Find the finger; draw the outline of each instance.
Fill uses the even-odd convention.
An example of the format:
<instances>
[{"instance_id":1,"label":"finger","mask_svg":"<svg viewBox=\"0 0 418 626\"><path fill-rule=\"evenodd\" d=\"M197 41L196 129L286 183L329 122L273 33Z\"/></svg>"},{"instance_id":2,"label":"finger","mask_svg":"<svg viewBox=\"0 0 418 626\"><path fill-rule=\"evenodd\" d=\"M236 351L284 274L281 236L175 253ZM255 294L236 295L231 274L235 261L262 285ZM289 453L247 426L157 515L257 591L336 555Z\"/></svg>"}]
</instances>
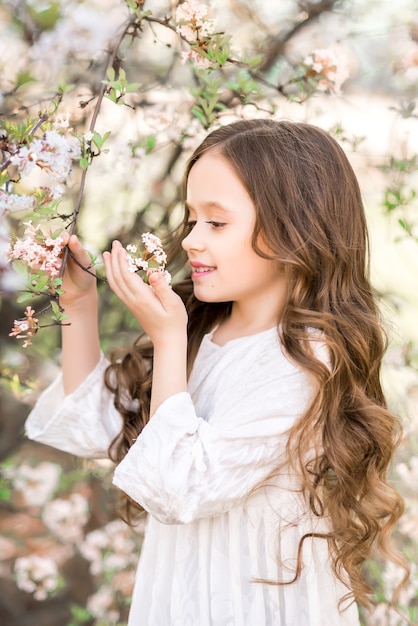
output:
<instances>
[{"instance_id":1,"label":"finger","mask_svg":"<svg viewBox=\"0 0 418 626\"><path fill-rule=\"evenodd\" d=\"M105 272L109 286L111 287L112 291L115 291L115 281L113 273L112 264L112 256L110 252L106 251L103 254L103 259L105 268Z\"/></svg>"},{"instance_id":2,"label":"finger","mask_svg":"<svg viewBox=\"0 0 418 626\"><path fill-rule=\"evenodd\" d=\"M113 242L111 252L105 252L103 255L105 266L105 270L109 285L117 296L126 303L126 299L130 299L132 289L127 284L126 277L123 271L123 265L124 261L121 257L124 252L122 246L117 242Z\"/></svg>"},{"instance_id":3,"label":"finger","mask_svg":"<svg viewBox=\"0 0 418 626\"><path fill-rule=\"evenodd\" d=\"M169 310L176 306L178 302L178 298L165 278L161 272L151 272L148 277L150 285L156 295L160 301L164 309L168 311Z\"/></svg>"},{"instance_id":4,"label":"finger","mask_svg":"<svg viewBox=\"0 0 418 626\"><path fill-rule=\"evenodd\" d=\"M68 246L71 251L77 259L81 262L86 261L90 262L90 257L87 251L81 243L76 235L72 234L69 238L68 242Z\"/></svg>"},{"instance_id":5,"label":"finger","mask_svg":"<svg viewBox=\"0 0 418 626\"><path fill-rule=\"evenodd\" d=\"M112 268L114 277L122 291L129 295L137 292L141 293L145 296L150 291L148 286L146 286L141 278L134 272L130 271L126 250L123 247L118 241L114 241L112 248Z\"/></svg>"},{"instance_id":6,"label":"finger","mask_svg":"<svg viewBox=\"0 0 418 626\"><path fill-rule=\"evenodd\" d=\"M86 270L94 274L94 264L92 263L90 255L81 243L76 235L70 235L67 246L70 253L68 256L68 266L70 270L74 275L78 275Z\"/></svg>"},{"instance_id":7,"label":"finger","mask_svg":"<svg viewBox=\"0 0 418 626\"><path fill-rule=\"evenodd\" d=\"M60 231L59 237L61 238L62 242L62 246L64 247L68 244L70 237L69 233L65 230L64 229L61 233Z\"/></svg>"}]
</instances>

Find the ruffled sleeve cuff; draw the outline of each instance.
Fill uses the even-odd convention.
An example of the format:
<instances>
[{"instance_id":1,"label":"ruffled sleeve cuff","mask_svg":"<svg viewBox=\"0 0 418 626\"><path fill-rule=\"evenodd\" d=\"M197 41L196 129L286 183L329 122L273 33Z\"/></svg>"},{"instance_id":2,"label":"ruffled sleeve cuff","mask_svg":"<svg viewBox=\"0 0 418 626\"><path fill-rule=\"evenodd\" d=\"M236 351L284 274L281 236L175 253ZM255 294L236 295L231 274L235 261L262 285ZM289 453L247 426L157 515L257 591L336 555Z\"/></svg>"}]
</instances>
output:
<instances>
[{"instance_id":1,"label":"ruffled sleeve cuff","mask_svg":"<svg viewBox=\"0 0 418 626\"><path fill-rule=\"evenodd\" d=\"M109 363L102 353L99 363L75 391L65 396L62 380L62 374L44 390L27 419L25 426L26 434L28 438L79 456L98 458L106 457L108 448L110 444L120 431L122 424L121 416L114 407L113 400L113 394L104 386L104 373Z\"/></svg>"}]
</instances>

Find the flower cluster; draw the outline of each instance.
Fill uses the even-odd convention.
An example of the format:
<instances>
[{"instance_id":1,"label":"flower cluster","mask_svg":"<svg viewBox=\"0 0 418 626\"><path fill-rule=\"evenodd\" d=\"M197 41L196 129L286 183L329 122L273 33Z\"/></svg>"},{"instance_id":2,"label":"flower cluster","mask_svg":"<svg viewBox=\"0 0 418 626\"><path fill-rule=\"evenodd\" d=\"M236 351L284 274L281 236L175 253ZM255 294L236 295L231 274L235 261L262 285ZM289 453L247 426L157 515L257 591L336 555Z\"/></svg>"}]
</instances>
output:
<instances>
[{"instance_id":1,"label":"flower cluster","mask_svg":"<svg viewBox=\"0 0 418 626\"><path fill-rule=\"evenodd\" d=\"M10 212L20 211L24 211L26 212L34 209L36 202L35 196L31 195L21 195L13 193L8 193L0 189L0 216L4 215Z\"/></svg>"},{"instance_id":2,"label":"flower cluster","mask_svg":"<svg viewBox=\"0 0 418 626\"><path fill-rule=\"evenodd\" d=\"M33 554L33 555L17 558L15 564L16 583L19 588L29 593L33 593L34 598L40 601L45 600L49 594L56 590L59 584L59 573L56 564L52 559Z\"/></svg>"},{"instance_id":3,"label":"flower cluster","mask_svg":"<svg viewBox=\"0 0 418 626\"><path fill-rule=\"evenodd\" d=\"M128 526L120 520L113 520L102 527L94 530L87 534L84 541L78 547L83 557L90 562L90 571L92 575L109 580L109 574L111 574L111 585L107 584L100 587L96 593L88 598L87 607L91 614L98 620L106 620L106 624L112 624L118 622L119 614L117 598L119 594L126 597L131 595L134 584L135 573L137 562L137 539ZM142 531L138 528L138 534L142 535Z\"/></svg>"},{"instance_id":4,"label":"flower cluster","mask_svg":"<svg viewBox=\"0 0 418 626\"><path fill-rule=\"evenodd\" d=\"M18 238L10 245L9 256L10 260L20 260L27 264L30 268L43 271L53 278L59 275L61 263L61 255L63 247L63 238L59 236L54 238L50 235L44 233L39 225L35 227L31 221L25 223L26 227L22 240Z\"/></svg>"},{"instance_id":5,"label":"flower cluster","mask_svg":"<svg viewBox=\"0 0 418 626\"><path fill-rule=\"evenodd\" d=\"M107 2L105 7L99 8L100 3L97 3L97 7L89 6L87 2L81 4L75 0L69 0L61 5L60 17L56 22L53 28L43 30L29 51L29 55L35 63L35 71L37 76L49 79L52 83L62 70L63 66L70 61L73 64L80 60L96 58L106 50L114 32L114 18Z\"/></svg>"},{"instance_id":6,"label":"flower cluster","mask_svg":"<svg viewBox=\"0 0 418 626\"><path fill-rule=\"evenodd\" d=\"M150 273L157 272L162 273L169 285L171 281L171 274L166 270L167 256L163 249L160 238L150 233L143 233L141 238L145 251L142 255L137 256L138 250L137 246L133 244L126 245L127 258L130 272L134 273L140 270L145 271L148 277Z\"/></svg>"},{"instance_id":7,"label":"flower cluster","mask_svg":"<svg viewBox=\"0 0 418 626\"><path fill-rule=\"evenodd\" d=\"M104 585L97 590L93 595L89 596L87 603L87 609L90 613L96 619L98 623L106 623L106 626L108 626L119 623L120 614L119 610L115 607L115 594L111 585Z\"/></svg>"},{"instance_id":8,"label":"flower cluster","mask_svg":"<svg viewBox=\"0 0 418 626\"><path fill-rule=\"evenodd\" d=\"M72 135L67 136L55 130L49 130L44 133L42 137L37 137L27 146L20 146L10 158L11 165L16 167L21 177L30 175L35 167L45 170L54 180L61 181L65 180L68 176L71 170L73 161L81 157L81 147L79 141Z\"/></svg>"},{"instance_id":9,"label":"flower cluster","mask_svg":"<svg viewBox=\"0 0 418 626\"><path fill-rule=\"evenodd\" d=\"M34 317L35 311L29 306L27 306L25 312L25 318L14 320L14 325L9 335L18 339L23 339L25 340L22 347L25 348L31 345L33 336L35 335L39 328L39 320Z\"/></svg>"},{"instance_id":10,"label":"flower cluster","mask_svg":"<svg viewBox=\"0 0 418 626\"><path fill-rule=\"evenodd\" d=\"M57 464L46 461L43 461L35 466L23 463L17 466L12 466L3 468L3 475L6 479L10 480L13 486L13 490L20 492L25 504L29 506L42 506L52 495L55 490L58 486L61 469Z\"/></svg>"},{"instance_id":11,"label":"flower cluster","mask_svg":"<svg viewBox=\"0 0 418 626\"><path fill-rule=\"evenodd\" d=\"M19 135L3 131L0 142L1 158L3 164L2 169L7 171L9 181L5 188L0 189L0 215L21 211L25 212L42 210L45 214L45 207L53 209L61 199L64 192L64 185L72 171L73 162L81 158L82 152L80 140L70 132L74 130L70 127L69 114L59 114L53 122L38 120L34 127L34 122L28 122ZM21 188L16 191L12 183L17 183L24 179L24 194ZM37 128L38 135L31 133Z\"/></svg>"},{"instance_id":12,"label":"flower cluster","mask_svg":"<svg viewBox=\"0 0 418 626\"><path fill-rule=\"evenodd\" d=\"M84 558L90 562L90 570L92 574L96 576L111 571L122 571L137 563L137 555L135 551L135 541L130 528L121 520L113 520L101 528L92 531L86 535L84 540L79 546L80 551Z\"/></svg>"},{"instance_id":13,"label":"flower cluster","mask_svg":"<svg viewBox=\"0 0 418 626\"><path fill-rule=\"evenodd\" d=\"M77 542L81 540L84 534L83 527L87 524L89 517L89 505L87 499L79 493L72 493L67 499L59 498L47 503L44 508L42 518L46 526L59 537L65 536L68 542Z\"/></svg>"},{"instance_id":14,"label":"flower cluster","mask_svg":"<svg viewBox=\"0 0 418 626\"><path fill-rule=\"evenodd\" d=\"M189 59L198 69L206 69L211 66L211 62L205 57L200 54L194 50L190 49L181 53L181 61L184 65Z\"/></svg>"},{"instance_id":15,"label":"flower cluster","mask_svg":"<svg viewBox=\"0 0 418 626\"><path fill-rule=\"evenodd\" d=\"M176 25L176 32L190 44L204 50L208 41L215 35L216 28L216 24L215 20L209 18L211 8L194 0L187 0L177 7L175 14ZM181 58L183 64L189 59L198 67L202 69L210 67L211 63L207 58L195 50L191 49L182 53Z\"/></svg>"},{"instance_id":16,"label":"flower cluster","mask_svg":"<svg viewBox=\"0 0 418 626\"><path fill-rule=\"evenodd\" d=\"M315 82L316 86L319 91L328 92L337 94L340 93L342 85L349 76L348 67L344 60L337 55L332 49L318 49L314 51L303 60L303 65L306 77Z\"/></svg>"}]
</instances>

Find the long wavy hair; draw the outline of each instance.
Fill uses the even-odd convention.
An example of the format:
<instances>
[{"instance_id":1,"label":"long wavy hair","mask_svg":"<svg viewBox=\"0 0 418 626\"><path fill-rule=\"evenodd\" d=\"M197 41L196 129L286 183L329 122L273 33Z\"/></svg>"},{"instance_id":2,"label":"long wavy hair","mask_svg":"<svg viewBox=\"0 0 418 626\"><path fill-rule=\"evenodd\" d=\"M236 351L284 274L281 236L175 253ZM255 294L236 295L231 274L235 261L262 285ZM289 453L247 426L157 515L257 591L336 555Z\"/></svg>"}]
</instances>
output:
<instances>
[{"instance_id":1,"label":"long wavy hair","mask_svg":"<svg viewBox=\"0 0 418 626\"><path fill-rule=\"evenodd\" d=\"M316 392L310 406L290 430L287 448L287 461L300 477L301 488L314 515L330 519L330 531L320 536L329 542L333 570L336 576L351 587L349 596L365 605L369 605L371 588L366 579L363 565L378 550L386 558L406 568L404 560L392 548L390 535L403 510L403 500L388 481L388 470L401 434L400 423L387 408L380 381L380 371L386 340L369 277L369 247L365 214L357 179L343 150L325 131L307 124L261 119L241 121L213 130L193 153L186 166L182 189L185 200L188 175L195 162L209 150L215 149L232 167L249 194L256 209L256 219L252 242L254 250L266 258L256 243L261 240L269 251L268 257L284 266L288 276L288 298L278 324L283 346L291 359L310 375L316 383ZM107 370L106 384L115 393L115 404L124 419L123 431L111 447L110 454L115 461L121 460L149 418L152 365L152 346L142 338ZM231 303L201 303L194 297L191 280L187 278L175 287L185 303L189 316L189 370L192 366L203 336L231 313ZM188 234L186 213L183 223L174 237L171 255L181 262L185 261L180 242ZM329 361L326 365L314 353L312 346L312 329L317 329L322 342L327 346ZM300 541L295 578L299 577L302 567L301 552L306 535ZM131 408L125 397L139 400L140 410ZM128 501L128 514L131 520L135 503Z\"/></svg>"}]
</instances>

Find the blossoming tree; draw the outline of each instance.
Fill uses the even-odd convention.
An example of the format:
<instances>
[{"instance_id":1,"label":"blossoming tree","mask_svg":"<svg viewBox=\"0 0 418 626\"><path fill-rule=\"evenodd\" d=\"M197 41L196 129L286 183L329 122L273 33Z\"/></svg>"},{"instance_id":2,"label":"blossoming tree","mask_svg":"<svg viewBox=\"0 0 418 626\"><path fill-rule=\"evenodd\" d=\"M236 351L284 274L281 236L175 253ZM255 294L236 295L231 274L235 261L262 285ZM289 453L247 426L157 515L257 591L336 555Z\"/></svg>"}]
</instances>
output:
<instances>
[{"instance_id":1,"label":"blossoming tree","mask_svg":"<svg viewBox=\"0 0 418 626\"><path fill-rule=\"evenodd\" d=\"M370 72L372 84L384 80L390 85L392 114L407 126L403 138L416 132L415 96L418 79L418 21L412 7L383 21L379 11L368 20L370 32L363 31L366 18L361 3L332 0L291 0L285 3L261 3L256 11L251 1L203 2L192 0L5 0L0 7L0 260L4 353L1 364L3 393L13 408L13 397L32 402L45 381L40 362L54 368L50 355L58 352L58 325L70 323L60 303L62 276L70 251L63 246L63 231L77 232L91 251L91 266L83 268L98 275L104 350L131 339L137 332L131 316L121 309L107 287L101 264L101 253L115 236L124 243L132 271L162 271L169 278L159 240L177 226L179 211L179 179L184 160L206 132L217 125L247 116L310 118L332 132L356 158L364 140L329 113L345 101L341 90L364 90L364 75L358 68L374 55L364 42L373 34L373 18L387 31L389 71ZM124 622L142 530L135 534L117 520L107 465L62 459L59 452L44 460L45 451L15 438L19 431L11 427L11 440L3 450L2 500L10 525L3 529L1 573L7 587L0 588L0 599L13 589L34 601L18 614L23 626L27 614L60 600L61 611L53 625L74 626L88 622L103 626ZM393 352L387 366L389 378L402 374L403 403L396 407L406 420L406 437L394 475L402 480L408 511L397 533L404 551L413 563L417 557L416 546L417 468L411 456L418 443L418 424L409 419L417 400L413 350L406 341ZM396 221L396 236L416 241L416 182L418 146L407 147L404 141L388 158L385 154L371 163L384 178L379 201L383 212ZM363 619L369 625L403 624L385 602L398 573L377 563L370 573L376 581L377 609ZM402 601L406 612L416 621L418 609L418 572L413 564L413 577ZM15 515L36 526L38 542L23 531L19 538L13 531ZM73 590L70 563L83 567L84 590ZM6 619L18 610L5 604ZM110 504L103 511L97 503L104 498ZM30 465L22 455L22 449L32 454Z\"/></svg>"}]
</instances>

